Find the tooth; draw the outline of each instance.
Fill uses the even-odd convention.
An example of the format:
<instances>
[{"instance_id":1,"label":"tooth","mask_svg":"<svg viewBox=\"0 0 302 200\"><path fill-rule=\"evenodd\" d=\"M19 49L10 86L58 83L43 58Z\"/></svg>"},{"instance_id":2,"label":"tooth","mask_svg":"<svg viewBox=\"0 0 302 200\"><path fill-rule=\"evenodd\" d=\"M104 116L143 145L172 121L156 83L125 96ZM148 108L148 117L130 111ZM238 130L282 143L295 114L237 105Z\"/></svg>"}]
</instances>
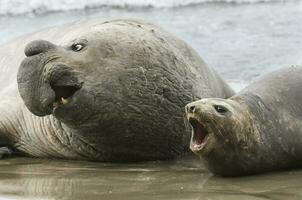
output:
<instances>
[{"instance_id":1,"label":"tooth","mask_svg":"<svg viewBox=\"0 0 302 200\"><path fill-rule=\"evenodd\" d=\"M69 102L68 99L63 99L65 98L61 97L61 101L63 104L67 104Z\"/></svg>"}]
</instances>

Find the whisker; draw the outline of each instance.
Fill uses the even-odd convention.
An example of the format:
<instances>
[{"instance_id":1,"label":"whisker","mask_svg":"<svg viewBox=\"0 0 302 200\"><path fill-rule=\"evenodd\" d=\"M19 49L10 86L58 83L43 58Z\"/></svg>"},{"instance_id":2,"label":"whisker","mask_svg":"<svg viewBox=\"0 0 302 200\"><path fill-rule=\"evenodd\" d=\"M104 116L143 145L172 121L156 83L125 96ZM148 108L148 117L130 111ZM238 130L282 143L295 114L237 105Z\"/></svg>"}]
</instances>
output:
<instances>
[{"instance_id":1,"label":"whisker","mask_svg":"<svg viewBox=\"0 0 302 200\"><path fill-rule=\"evenodd\" d=\"M183 117L185 128L186 129L188 130L191 129L189 122L186 116L186 115L185 113Z\"/></svg>"}]
</instances>

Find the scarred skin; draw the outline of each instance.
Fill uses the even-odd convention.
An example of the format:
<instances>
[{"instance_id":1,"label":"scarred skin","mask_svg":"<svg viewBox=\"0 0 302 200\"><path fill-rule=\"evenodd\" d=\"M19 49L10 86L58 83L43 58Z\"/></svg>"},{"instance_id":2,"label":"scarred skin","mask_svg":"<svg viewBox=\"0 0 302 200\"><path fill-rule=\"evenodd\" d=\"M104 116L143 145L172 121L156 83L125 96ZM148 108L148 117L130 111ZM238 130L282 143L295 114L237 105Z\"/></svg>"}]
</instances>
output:
<instances>
[{"instance_id":1,"label":"scarred skin","mask_svg":"<svg viewBox=\"0 0 302 200\"><path fill-rule=\"evenodd\" d=\"M208 166L209 170L215 174L223 176L239 176L301 167L302 163L302 66L292 66L284 68L260 77L240 92L228 99L208 98L191 103L186 106L187 117L193 128L193 132L191 140L191 150L202 158ZM205 138L201 141L201 136L205 133Z\"/></svg>"},{"instance_id":2,"label":"scarred skin","mask_svg":"<svg viewBox=\"0 0 302 200\"><path fill-rule=\"evenodd\" d=\"M171 159L182 155L188 150L189 134L184 127L182 109L188 102L204 97L218 97L225 98L230 96L234 93L212 68L208 67L192 49L182 41L159 27L143 21L124 19L107 20L95 19L43 30L17 39L2 46L0 53L0 65L2 72L0 76L1 93L0 106L0 139L2 146L8 146L28 156L119 162Z\"/></svg>"}]
</instances>

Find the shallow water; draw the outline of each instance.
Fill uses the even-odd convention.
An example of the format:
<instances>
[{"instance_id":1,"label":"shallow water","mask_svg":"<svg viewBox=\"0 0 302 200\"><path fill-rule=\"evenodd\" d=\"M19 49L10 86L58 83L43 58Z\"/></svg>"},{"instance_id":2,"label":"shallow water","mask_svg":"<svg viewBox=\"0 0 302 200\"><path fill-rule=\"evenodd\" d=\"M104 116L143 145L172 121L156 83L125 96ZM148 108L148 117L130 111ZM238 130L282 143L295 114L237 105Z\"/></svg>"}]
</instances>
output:
<instances>
[{"instance_id":1,"label":"shallow water","mask_svg":"<svg viewBox=\"0 0 302 200\"><path fill-rule=\"evenodd\" d=\"M216 200L222 199L227 200L258 199L302 199L302 171L296 171L282 172L256 176L237 178L222 178L211 175L197 159L188 159L179 161L157 162L152 162L137 164L109 164L86 162L32 159L24 158L14 158L0 161L0 200L5 199L72 199L76 200L91 199L121 199L130 200L152 199L165 200L169 199L190 200L194 199L205 200L209 199Z\"/></svg>"},{"instance_id":2,"label":"shallow water","mask_svg":"<svg viewBox=\"0 0 302 200\"><path fill-rule=\"evenodd\" d=\"M301 46L302 42L302 6L301 1L272 1L266 4L260 0L255 3L237 3L241 0L234 0L235 3L204 3L177 7L141 8L131 7L119 8L109 7L78 11L35 14L16 16L0 15L0 44L8 41L17 36L43 28L82 19L87 19L97 17L118 17L122 16L144 18L160 25L182 38L195 48L205 61L211 65L238 91L260 74L288 64L301 64L302 60ZM110 164L86 162L21 158L0 159L0 200L5 199L165 199L211 199L215 200L258 199L302 199L302 171L290 171L238 178L221 178L211 175L197 158L178 161L158 162L152 162L136 164Z\"/></svg>"}]
</instances>

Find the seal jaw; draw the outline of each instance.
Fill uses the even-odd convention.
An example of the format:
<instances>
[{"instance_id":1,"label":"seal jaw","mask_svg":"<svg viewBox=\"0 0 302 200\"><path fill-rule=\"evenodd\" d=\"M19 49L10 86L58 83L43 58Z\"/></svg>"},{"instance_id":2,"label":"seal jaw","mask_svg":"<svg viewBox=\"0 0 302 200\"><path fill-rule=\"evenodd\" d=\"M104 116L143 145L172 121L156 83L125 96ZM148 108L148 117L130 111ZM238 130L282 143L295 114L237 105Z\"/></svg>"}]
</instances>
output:
<instances>
[{"instance_id":1,"label":"seal jaw","mask_svg":"<svg viewBox=\"0 0 302 200\"><path fill-rule=\"evenodd\" d=\"M204 148L206 144L208 139L208 135L209 133L205 126L200 123L197 119L191 117L190 119L189 117L189 122L192 127L192 135L191 139L190 148L192 151L196 153L200 151Z\"/></svg>"}]
</instances>

